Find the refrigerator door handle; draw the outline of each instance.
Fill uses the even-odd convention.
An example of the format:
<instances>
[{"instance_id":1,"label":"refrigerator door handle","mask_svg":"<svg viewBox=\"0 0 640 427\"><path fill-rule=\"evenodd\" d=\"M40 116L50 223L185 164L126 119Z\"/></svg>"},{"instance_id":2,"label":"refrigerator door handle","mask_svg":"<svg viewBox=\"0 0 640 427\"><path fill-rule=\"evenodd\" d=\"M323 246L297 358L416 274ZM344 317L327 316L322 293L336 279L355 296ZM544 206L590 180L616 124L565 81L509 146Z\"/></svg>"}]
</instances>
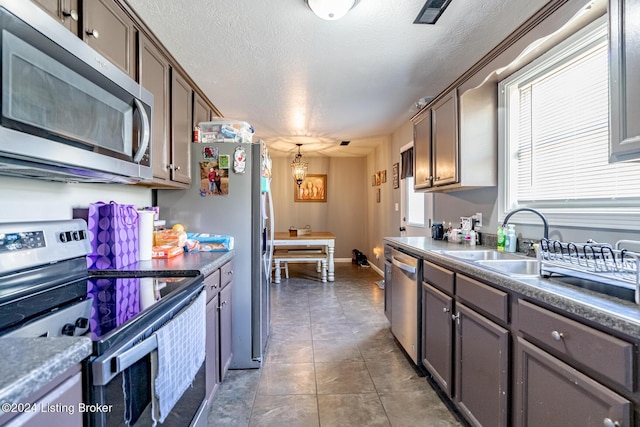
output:
<instances>
[{"instance_id":1,"label":"refrigerator door handle","mask_svg":"<svg viewBox=\"0 0 640 427\"><path fill-rule=\"evenodd\" d=\"M274 215L273 204L270 191L266 193L268 199L269 207L269 253L268 260L269 264L268 265L269 277L271 277L271 268L273 260L274 246Z\"/></svg>"}]
</instances>

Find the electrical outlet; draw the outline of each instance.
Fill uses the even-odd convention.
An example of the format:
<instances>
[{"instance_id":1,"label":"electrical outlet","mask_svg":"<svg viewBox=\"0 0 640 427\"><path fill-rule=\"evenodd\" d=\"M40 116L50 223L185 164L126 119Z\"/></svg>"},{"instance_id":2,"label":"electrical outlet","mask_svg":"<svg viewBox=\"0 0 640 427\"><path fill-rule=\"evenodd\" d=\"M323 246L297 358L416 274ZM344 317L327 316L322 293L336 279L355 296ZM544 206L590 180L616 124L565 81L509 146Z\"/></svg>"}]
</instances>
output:
<instances>
[{"instance_id":1,"label":"electrical outlet","mask_svg":"<svg viewBox=\"0 0 640 427\"><path fill-rule=\"evenodd\" d=\"M482 227L482 213L476 213L474 216L474 217L476 221L476 226L478 227Z\"/></svg>"}]
</instances>

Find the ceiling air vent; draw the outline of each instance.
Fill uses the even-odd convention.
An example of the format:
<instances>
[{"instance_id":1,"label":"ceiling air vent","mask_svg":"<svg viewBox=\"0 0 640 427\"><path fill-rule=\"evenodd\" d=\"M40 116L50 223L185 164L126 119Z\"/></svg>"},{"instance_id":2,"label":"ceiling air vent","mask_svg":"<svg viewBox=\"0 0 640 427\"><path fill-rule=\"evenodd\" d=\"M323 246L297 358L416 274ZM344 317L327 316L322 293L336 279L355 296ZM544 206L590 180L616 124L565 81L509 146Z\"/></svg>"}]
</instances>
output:
<instances>
[{"instance_id":1,"label":"ceiling air vent","mask_svg":"<svg viewBox=\"0 0 640 427\"><path fill-rule=\"evenodd\" d=\"M427 0L425 4L413 24L435 24L439 18L451 1L452 0Z\"/></svg>"},{"instance_id":2,"label":"ceiling air vent","mask_svg":"<svg viewBox=\"0 0 640 427\"><path fill-rule=\"evenodd\" d=\"M348 146L350 143L350 141L342 141L340 144L340 146Z\"/></svg>"}]
</instances>

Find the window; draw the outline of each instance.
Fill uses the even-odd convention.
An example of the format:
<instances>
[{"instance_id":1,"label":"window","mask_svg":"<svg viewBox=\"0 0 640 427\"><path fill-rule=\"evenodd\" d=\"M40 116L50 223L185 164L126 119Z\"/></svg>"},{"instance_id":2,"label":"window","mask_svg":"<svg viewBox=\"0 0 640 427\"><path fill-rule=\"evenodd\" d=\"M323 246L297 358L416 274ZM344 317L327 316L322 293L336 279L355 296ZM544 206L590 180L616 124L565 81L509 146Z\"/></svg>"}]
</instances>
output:
<instances>
[{"instance_id":1,"label":"window","mask_svg":"<svg viewBox=\"0 0 640 427\"><path fill-rule=\"evenodd\" d=\"M599 226L605 222L608 226L617 227L629 220L629 216L640 211L640 163L608 163L609 138L608 121L609 104L608 83L608 48L606 23L599 21L570 38L559 46L499 84L501 108L500 126L501 130L501 174L504 190L501 194L501 204L504 212L521 207L532 207L543 211L554 225Z\"/></svg>"},{"instance_id":2,"label":"window","mask_svg":"<svg viewBox=\"0 0 640 427\"><path fill-rule=\"evenodd\" d=\"M425 223L425 202L424 193L414 191L413 160L413 141L401 147L402 166L401 177L401 202L402 210L401 214L402 218L401 223L402 226L424 227Z\"/></svg>"},{"instance_id":3,"label":"window","mask_svg":"<svg viewBox=\"0 0 640 427\"><path fill-rule=\"evenodd\" d=\"M412 176L404 179L404 184L406 193L405 197L406 203L406 225L424 227L425 214L424 213L424 193L418 193L414 191L414 177Z\"/></svg>"}]
</instances>

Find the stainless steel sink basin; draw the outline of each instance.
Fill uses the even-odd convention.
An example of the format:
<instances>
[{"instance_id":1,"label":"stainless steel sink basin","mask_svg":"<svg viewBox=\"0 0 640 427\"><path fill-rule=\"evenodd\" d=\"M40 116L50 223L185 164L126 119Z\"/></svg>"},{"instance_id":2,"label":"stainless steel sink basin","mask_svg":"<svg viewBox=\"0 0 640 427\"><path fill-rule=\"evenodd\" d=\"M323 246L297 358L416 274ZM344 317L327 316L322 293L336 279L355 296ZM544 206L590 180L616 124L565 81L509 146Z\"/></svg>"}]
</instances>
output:
<instances>
[{"instance_id":1,"label":"stainless steel sink basin","mask_svg":"<svg viewBox=\"0 0 640 427\"><path fill-rule=\"evenodd\" d=\"M439 253L457 258L467 260L473 261L482 260L500 260L509 259L522 260L522 256L511 253L500 252L496 250L458 250L460 251L452 250L444 250Z\"/></svg>"},{"instance_id":2,"label":"stainless steel sink basin","mask_svg":"<svg viewBox=\"0 0 640 427\"><path fill-rule=\"evenodd\" d=\"M484 267L507 274L510 276L521 277L539 276L539 272L538 261L534 259L521 259L502 259L496 260L490 259L480 260L476 260L475 263Z\"/></svg>"}]
</instances>

